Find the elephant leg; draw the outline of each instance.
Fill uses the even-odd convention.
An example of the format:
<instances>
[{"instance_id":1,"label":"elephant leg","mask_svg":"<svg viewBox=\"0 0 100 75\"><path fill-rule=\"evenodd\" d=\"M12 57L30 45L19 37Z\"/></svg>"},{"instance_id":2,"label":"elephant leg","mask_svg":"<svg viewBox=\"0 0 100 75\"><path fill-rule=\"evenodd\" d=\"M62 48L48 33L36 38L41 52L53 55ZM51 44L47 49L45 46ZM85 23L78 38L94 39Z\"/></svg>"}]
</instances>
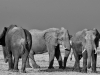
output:
<instances>
[{"instance_id":1,"label":"elephant leg","mask_svg":"<svg viewBox=\"0 0 100 75\"><path fill-rule=\"evenodd\" d=\"M31 63L33 68L40 68L40 66L36 64L36 62L34 58L34 54L31 50L30 52L29 57L31 59Z\"/></svg>"},{"instance_id":2,"label":"elephant leg","mask_svg":"<svg viewBox=\"0 0 100 75\"><path fill-rule=\"evenodd\" d=\"M82 72L87 73L87 52L86 50L83 54L83 67Z\"/></svg>"},{"instance_id":3,"label":"elephant leg","mask_svg":"<svg viewBox=\"0 0 100 75\"><path fill-rule=\"evenodd\" d=\"M53 69L54 68L53 65L55 53L55 50L51 50L53 51L49 51L49 65L48 69ZM60 63L61 65L61 62Z\"/></svg>"},{"instance_id":4,"label":"elephant leg","mask_svg":"<svg viewBox=\"0 0 100 75\"><path fill-rule=\"evenodd\" d=\"M3 48L4 60L6 64L8 61L7 53L6 48L7 47L3 47Z\"/></svg>"},{"instance_id":5,"label":"elephant leg","mask_svg":"<svg viewBox=\"0 0 100 75\"><path fill-rule=\"evenodd\" d=\"M78 55L78 61L77 59L76 61L77 57L75 60L74 67L73 69L76 71L80 72L80 63L81 55Z\"/></svg>"},{"instance_id":6,"label":"elephant leg","mask_svg":"<svg viewBox=\"0 0 100 75\"><path fill-rule=\"evenodd\" d=\"M70 53L70 50L66 49L65 52L64 60L63 65L64 70L66 68L66 64L68 57Z\"/></svg>"},{"instance_id":7,"label":"elephant leg","mask_svg":"<svg viewBox=\"0 0 100 75\"><path fill-rule=\"evenodd\" d=\"M82 55L78 55L78 58L79 62L82 57ZM75 60L74 68L77 67L77 61ZM80 63L79 64L80 66Z\"/></svg>"},{"instance_id":8,"label":"elephant leg","mask_svg":"<svg viewBox=\"0 0 100 75\"><path fill-rule=\"evenodd\" d=\"M12 53L8 54L8 61L9 69L7 70L13 70L14 66L13 60L12 57Z\"/></svg>"},{"instance_id":9,"label":"elephant leg","mask_svg":"<svg viewBox=\"0 0 100 75\"><path fill-rule=\"evenodd\" d=\"M29 63L29 58L28 56L26 63L26 68L32 68Z\"/></svg>"},{"instance_id":10,"label":"elephant leg","mask_svg":"<svg viewBox=\"0 0 100 75\"><path fill-rule=\"evenodd\" d=\"M94 50L92 53L92 72L97 72L96 69L96 65L97 57L97 53L96 55Z\"/></svg>"},{"instance_id":11,"label":"elephant leg","mask_svg":"<svg viewBox=\"0 0 100 75\"><path fill-rule=\"evenodd\" d=\"M60 48L56 49L55 54L56 59L57 59L59 64L59 68L62 68L62 59L60 49L58 49Z\"/></svg>"},{"instance_id":12,"label":"elephant leg","mask_svg":"<svg viewBox=\"0 0 100 75\"><path fill-rule=\"evenodd\" d=\"M74 51L76 50L73 50L74 52L75 61L74 68L75 71L80 72L80 64L79 55Z\"/></svg>"},{"instance_id":13,"label":"elephant leg","mask_svg":"<svg viewBox=\"0 0 100 75\"><path fill-rule=\"evenodd\" d=\"M26 66L26 62L29 54L27 53L29 52L25 52L22 56L22 66L21 71L22 73L26 73L26 69L25 71Z\"/></svg>"},{"instance_id":14,"label":"elephant leg","mask_svg":"<svg viewBox=\"0 0 100 75\"><path fill-rule=\"evenodd\" d=\"M16 56L14 58L14 67L13 72L18 72L19 71L18 66L19 58L20 57Z\"/></svg>"}]
</instances>

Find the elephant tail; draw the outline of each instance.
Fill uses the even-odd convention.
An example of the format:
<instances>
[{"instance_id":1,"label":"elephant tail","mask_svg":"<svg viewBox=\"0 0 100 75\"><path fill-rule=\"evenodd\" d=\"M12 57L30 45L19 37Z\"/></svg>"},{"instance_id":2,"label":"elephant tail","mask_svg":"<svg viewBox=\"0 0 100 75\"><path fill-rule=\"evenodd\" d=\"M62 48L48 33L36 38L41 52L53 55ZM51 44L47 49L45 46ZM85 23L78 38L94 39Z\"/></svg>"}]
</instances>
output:
<instances>
[{"instance_id":1,"label":"elephant tail","mask_svg":"<svg viewBox=\"0 0 100 75\"><path fill-rule=\"evenodd\" d=\"M71 57L70 55L70 61L72 61L73 50L71 48L71 54L70 52Z\"/></svg>"},{"instance_id":2,"label":"elephant tail","mask_svg":"<svg viewBox=\"0 0 100 75\"><path fill-rule=\"evenodd\" d=\"M71 54L70 61L72 61L72 56Z\"/></svg>"},{"instance_id":3,"label":"elephant tail","mask_svg":"<svg viewBox=\"0 0 100 75\"><path fill-rule=\"evenodd\" d=\"M29 53L32 46L32 37L29 31L25 29L23 29L25 34L25 43L23 44L23 48L24 48L22 52L23 54L25 51L26 49Z\"/></svg>"}]
</instances>

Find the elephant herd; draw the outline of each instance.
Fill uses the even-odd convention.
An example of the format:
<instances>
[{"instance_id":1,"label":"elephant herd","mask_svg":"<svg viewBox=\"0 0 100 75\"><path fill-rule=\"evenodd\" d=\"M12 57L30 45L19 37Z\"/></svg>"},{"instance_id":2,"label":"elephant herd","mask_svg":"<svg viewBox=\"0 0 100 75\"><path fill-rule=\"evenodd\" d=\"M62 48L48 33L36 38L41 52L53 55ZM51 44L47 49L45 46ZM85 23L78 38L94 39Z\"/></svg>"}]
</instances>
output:
<instances>
[{"instance_id":1,"label":"elephant herd","mask_svg":"<svg viewBox=\"0 0 100 75\"><path fill-rule=\"evenodd\" d=\"M9 69L8 70L12 71L17 72L19 71L18 66L19 58L22 58L22 65L21 72L25 73L26 72L25 68L30 67L31 67L29 63L29 58L31 59L31 63L33 68L40 68L39 64L38 66L34 58L34 55L37 54L41 54L47 52L48 52L49 56L49 64L48 69L50 69L54 68L53 65L55 56L58 62L60 70L61 69L65 69L66 67L67 60L71 51L71 47L73 49L73 53L75 58L75 63L73 69L74 70L80 72L87 72L87 69L90 68L92 69L92 72L96 72L97 56L98 51L97 48L99 45L100 34L96 28L90 29L83 29L82 31L78 31L76 34L72 35L70 35L68 30L63 27L59 28L51 28L44 30L39 30L35 29L29 30L29 31L23 28L16 25L10 25L9 27L5 27L0 35L0 45L2 45L3 49L4 60L6 64L8 62ZM60 50L60 45L64 46L64 52L65 50L64 56L64 60L62 60L62 58ZM83 67L81 71L80 69L80 60L83 56Z\"/></svg>"}]
</instances>

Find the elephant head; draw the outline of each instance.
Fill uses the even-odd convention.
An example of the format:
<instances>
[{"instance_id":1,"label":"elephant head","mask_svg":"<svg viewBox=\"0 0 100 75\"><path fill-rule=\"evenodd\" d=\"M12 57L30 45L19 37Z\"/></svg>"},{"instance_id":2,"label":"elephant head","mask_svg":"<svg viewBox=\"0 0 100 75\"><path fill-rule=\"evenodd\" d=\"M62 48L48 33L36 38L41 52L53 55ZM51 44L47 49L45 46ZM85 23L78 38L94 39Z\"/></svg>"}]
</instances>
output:
<instances>
[{"instance_id":1,"label":"elephant head","mask_svg":"<svg viewBox=\"0 0 100 75\"><path fill-rule=\"evenodd\" d=\"M70 41L71 35L69 35L69 31L67 30L63 27L60 28L62 29L54 28L50 28L46 30L45 31L44 38L48 40L48 39L53 38L53 42L52 40L53 45L57 46L59 44L64 46L65 48L70 49ZM51 40L50 39L50 41L51 41Z\"/></svg>"},{"instance_id":2,"label":"elephant head","mask_svg":"<svg viewBox=\"0 0 100 75\"><path fill-rule=\"evenodd\" d=\"M91 59L92 55L94 49L96 51L95 38L96 38L95 33L94 31L90 30L88 31L86 31L85 42L83 46L85 51L86 48L87 52L87 56L88 54L87 61L87 67L90 68L91 66L91 61L92 57Z\"/></svg>"},{"instance_id":3,"label":"elephant head","mask_svg":"<svg viewBox=\"0 0 100 75\"><path fill-rule=\"evenodd\" d=\"M65 49L71 50L70 49L70 40L72 36L70 34L69 36L69 31L63 27L61 27L60 34L58 36L58 40L59 44L63 45Z\"/></svg>"}]
</instances>

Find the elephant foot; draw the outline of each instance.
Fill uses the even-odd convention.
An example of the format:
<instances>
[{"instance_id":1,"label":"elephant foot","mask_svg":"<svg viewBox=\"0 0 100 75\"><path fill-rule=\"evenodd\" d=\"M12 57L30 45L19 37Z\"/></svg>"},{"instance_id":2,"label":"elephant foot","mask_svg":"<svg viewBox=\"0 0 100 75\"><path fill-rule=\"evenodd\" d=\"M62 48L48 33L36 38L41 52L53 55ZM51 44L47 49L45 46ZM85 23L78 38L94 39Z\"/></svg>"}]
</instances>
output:
<instances>
[{"instance_id":1,"label":"elephant foot","mask_svg":"<svg viewBox=\"0 0 100 75\"><path fill-rule=\"evenodd\" d=\"M81 70L79 64L78 65L75 61L75 64L73 68L73 71L80 72L81 72Z\"/></svg>"},{"instance_id":2,"label":"elephant foot","mask_svg":"<svg viewBox=\"0 0 100 75\"><path fill-rule=\"evenodd\" d=\"M73 68L73 71L80 72L81 72L80 68Z\"/></svg>"},{"instance_id":3,"label":"elephant foot","mask_svg":"<svg viewBox=\"0 0 100 75\"><path fill-rule=\"evenodd\" d=\"M40 68L40 66L36 64L32 65L34 67L32 68L38 69L36 68Z\"/></svg>"},{"instance_id":4,"label":"elephant foot","mask_svg":"<svg viewBox=\"0 0 100 75\"><path fill-rule=\"evenodd\" d=\"M82 71L78 69L74 69L74 71L79 72L80 72Z\"/></svg>"},{"instance_id":5,"label":"elephant foot","mask_svg":"<svg viewBox=\"0 0 100 75\"><path fill-rule=\"evenodd\" d=\"M26 73L26 70L21 70L21 73Z\"/></svg>"},{"instance_id":6,"label":"elephant foot","mask_svg":"<svg viewBox=\"0 0 100 75\"><path fill-rule=\"evenodd\" d=\"M83 73L87 73L87 69L82 69L81 73L82 72Z\"/></svg>"},{"instance_id":7,"label":"elephant foot","mask_svg":"<svg viewBox=\"0 0 100 75\"><path fill-rule=\"evenodd\" d=\"M20 70L18 69L13 69L13 72L18 72Z\"/></svg>"},{"instance_id":8,"label":"elephant foot","mask_svg":"<svg viewBox=\"0 0 100 75\"><path fill-rule=\"evenodd\" d=\"M52 66L48 67L48 69L54 69L53 65L52 67L50 67Z\"/></svg>"},{"instance_id":9,"label":"elephant foot","mask_svg":"<svg viewBox=\"0 0 100 75\"><path fill-rule=\"evenodd\" d=\"M66 69L66 66L63 66L62 69Z\"/></svg>"},{"instance_id":10,"label":"elephant foot","mask_svg":"<svg viewBox=\"0 0 100 75\"><path fill-rule=\"evenodd\" d=\"M14 70L9 68L8 71L12 71Z\"/></svg>"},{"instance_id":11,"label":"elephant foot","mask_svg":"<svg viewBox=\"0 0 100 75\"><path fill-rule=\"evenodd\" d=\"M66 67L63 63L62 68L63 69L67 68Z\"/></svg>"},{"instance_id":12,"label":"elephant foot","mask_svg":"<svg viewBox=\"0 0 100 75\"><path fill-rule=\"evenodd\" d=\"M92 71L90 72L94 73L97 73L96 67L92 67Z\"/></svg>"},{"instance_id":13,"label":"elephant foot","mask_svg":"<svg viewBox=\"0 0 100 75\"><path fill-rule=\"evenodd\" d=\"M26 65L26 68L33 68L29 65Z\"/></svg>"},{"instance_id":14,"label":"elephant foot","mask_svg":"<svg viewBox=\"0 0 100 75\"><path fill-rule=\"evenodd\" d=\"M63 66L60 66L59 69L63 69Z\"/></svg>"},{"instance_id":15,"label":"elephant foot","mask_svg":"<svg viewBox=\"0 0 100 75\"><path fill-rule=\"evenodd\" d=\"M97 71L91 71L91 73L97 73Z\"/></svg>"}]
</instances>

